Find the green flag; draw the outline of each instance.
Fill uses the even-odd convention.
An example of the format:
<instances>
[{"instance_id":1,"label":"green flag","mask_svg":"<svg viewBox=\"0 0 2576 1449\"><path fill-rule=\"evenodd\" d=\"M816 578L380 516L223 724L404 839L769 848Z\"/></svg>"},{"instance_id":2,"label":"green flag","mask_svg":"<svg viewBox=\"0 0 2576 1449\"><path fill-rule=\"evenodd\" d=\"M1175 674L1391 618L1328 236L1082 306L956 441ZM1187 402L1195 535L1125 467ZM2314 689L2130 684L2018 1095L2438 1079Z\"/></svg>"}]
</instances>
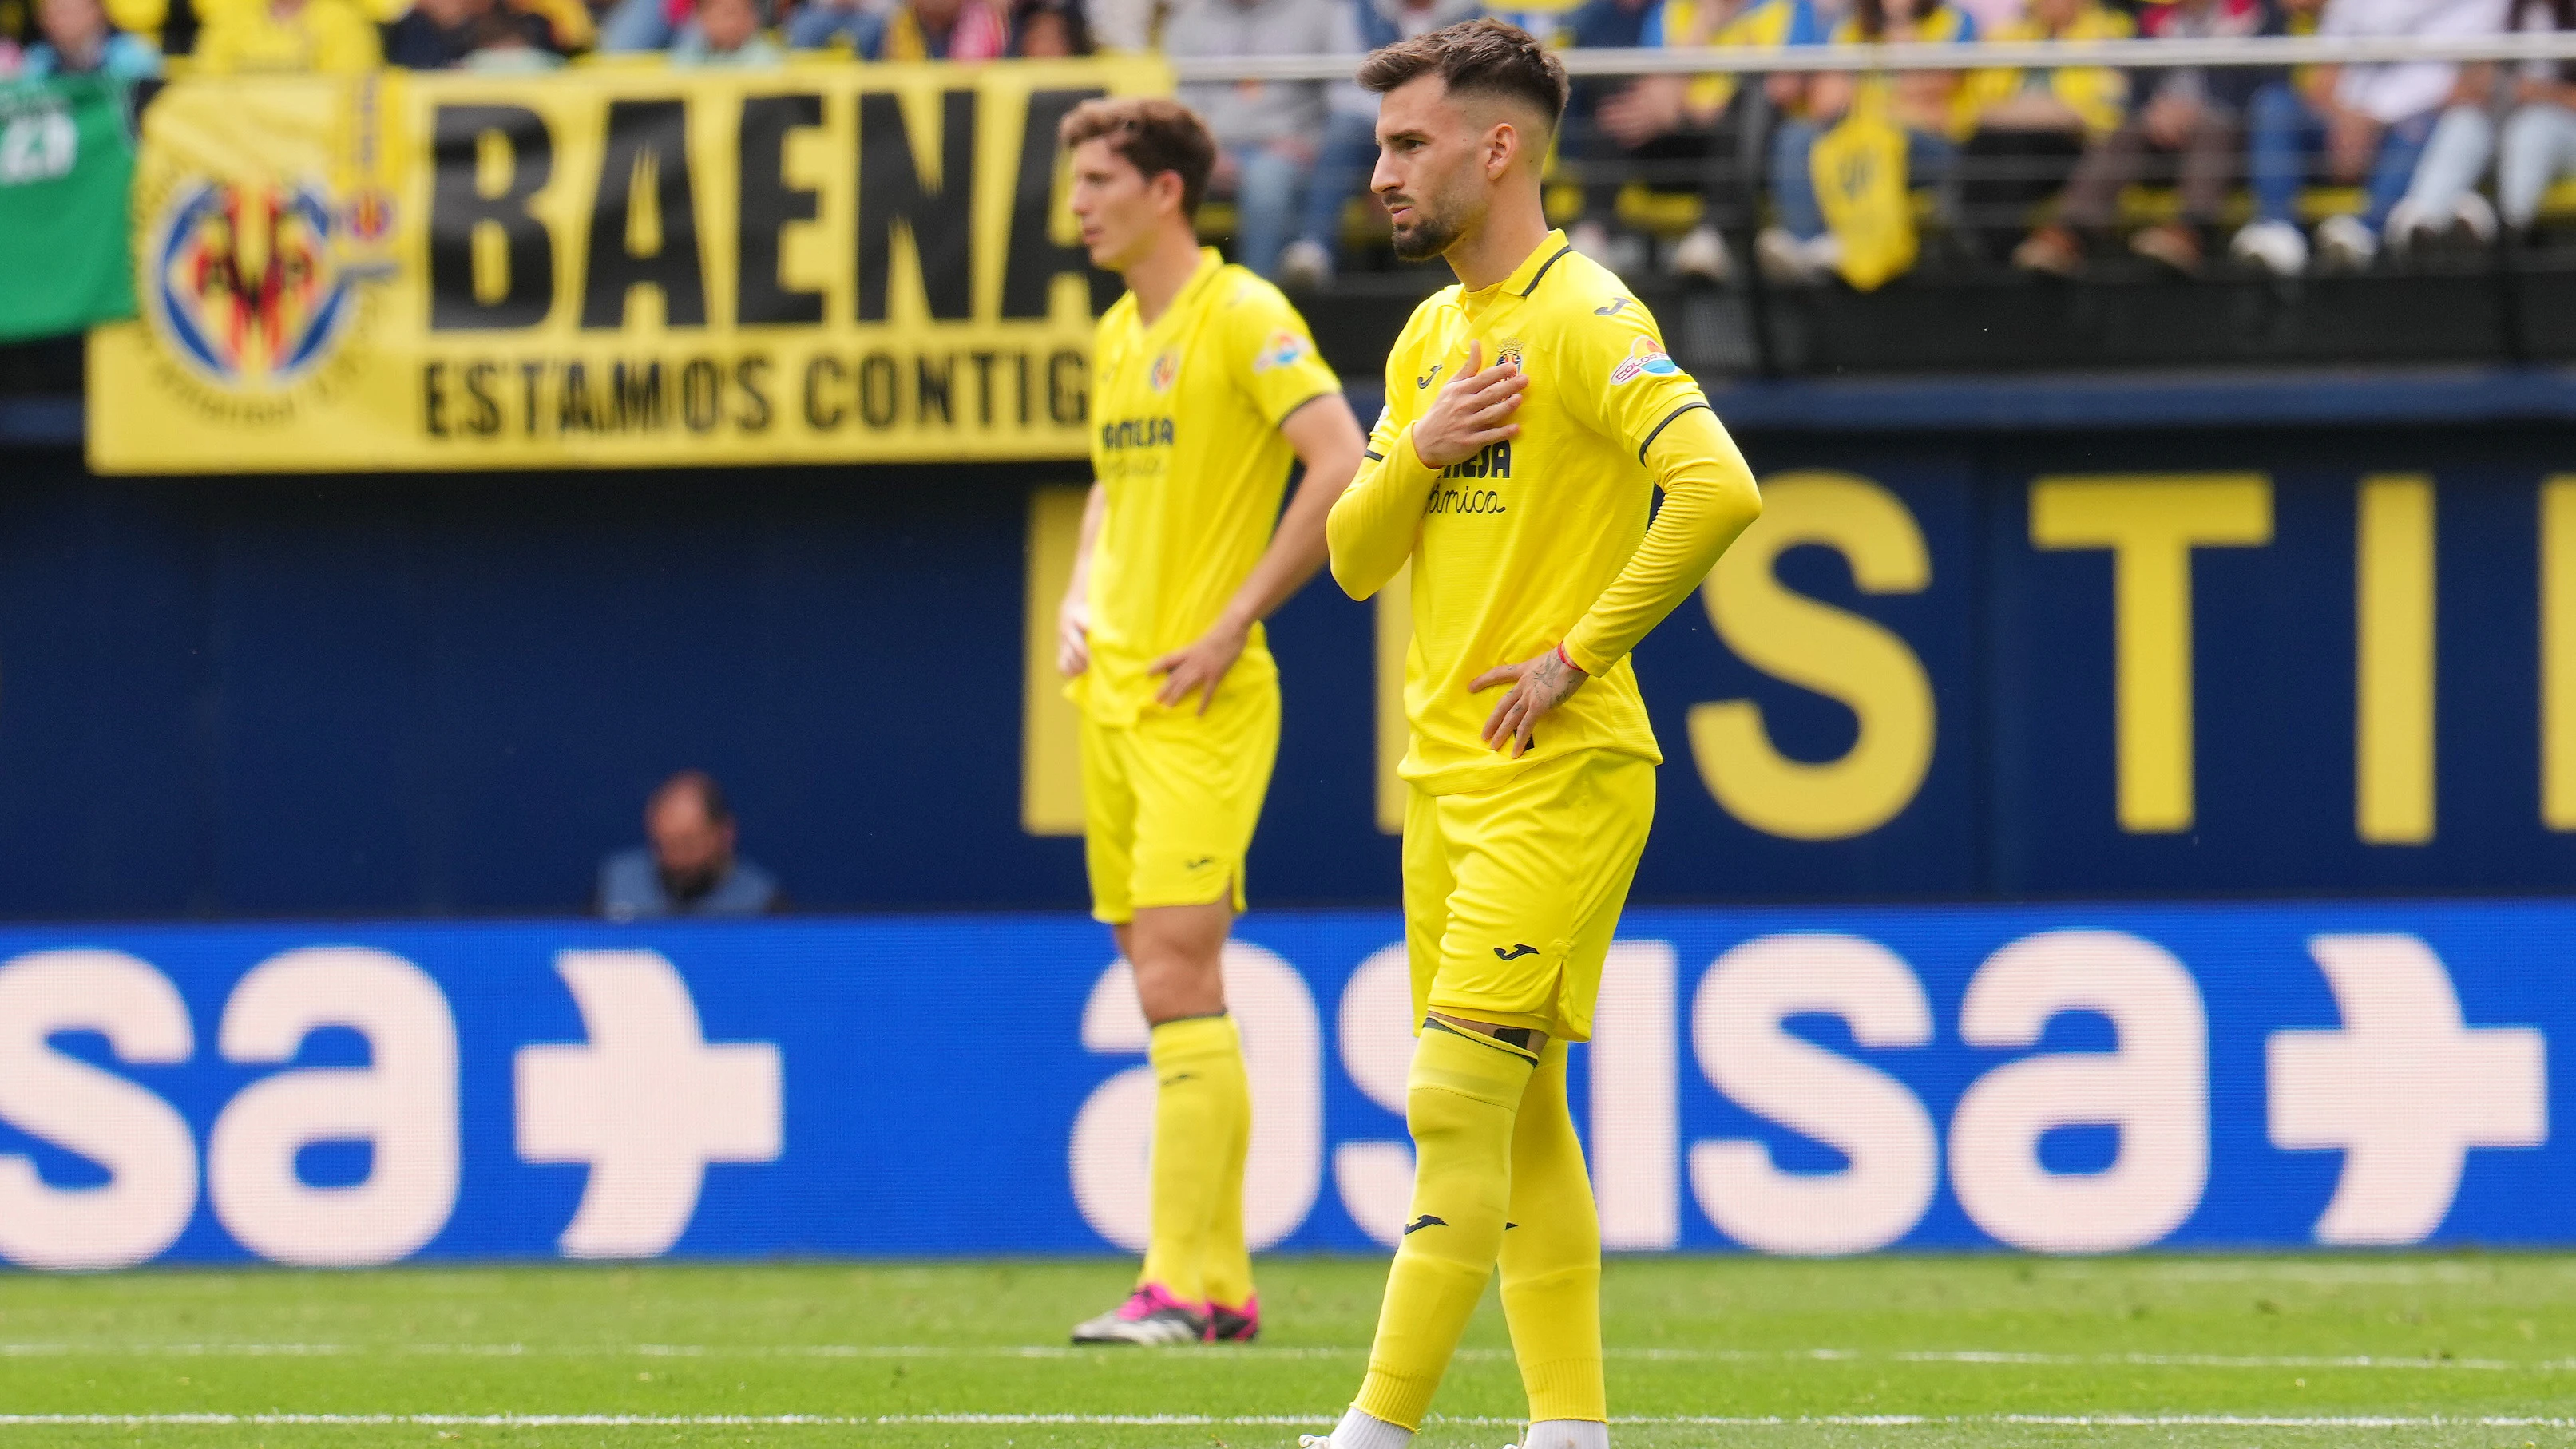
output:
<instances>
[{"instance_id":1,"label":"green flag","mask_svg":"<svg viewBox=\"0 0 2576 1449\"><path fill-rule=\"evenodd\" d=\"M97 323L132 317L135 312L127 203L134 166L125 83L97 77L61 77L0 84L0 342L80 332Z\"/></svg>"}]
</instances>

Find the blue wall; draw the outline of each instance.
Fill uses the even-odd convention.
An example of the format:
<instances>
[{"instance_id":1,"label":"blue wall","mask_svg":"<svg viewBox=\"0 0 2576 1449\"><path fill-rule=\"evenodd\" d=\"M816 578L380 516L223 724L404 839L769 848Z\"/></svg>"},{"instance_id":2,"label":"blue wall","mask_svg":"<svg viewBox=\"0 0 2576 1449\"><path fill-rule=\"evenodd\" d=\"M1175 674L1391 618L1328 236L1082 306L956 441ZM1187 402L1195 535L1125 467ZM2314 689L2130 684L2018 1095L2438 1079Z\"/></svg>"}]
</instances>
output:
<instances>
[{"instance_id":1,"label":"blue wall","mask_svg":"<svg viewBox=\"0 0 2576 1449\"><path fill-rule=\"evenodd\" d=\"M1079 469L785 470L618 475L130 482L88 479L68 453L13 453L0 489L0 915L61 917L577 912L599 856L636 839L643 793L684 764L715 771L739 802L746 845L810 908L1066 908L1083 901L1078 846L1019 829L1021 601L1028 488L1081 480ZM1670 760L1638 895L1645 900L2565 889L2576 877L2576 840L2539 816L2536 509L2541 479L2576 460L2565 426L1952 435L1747 433L1760 472L1824 466L1869 477L1901 497L1927 542L1932 578L1921 593L1862 595L1834 551L1799 548L1779 562L1785 584L1892 628L1923 663L1940 709L1930 772L1900 815L1854 840L1788 841L1737 822L1702 788L1686 742L1692 703L1750 697L1790 756L1830 760L1855 737L1848 708L1753 670L1722 647L1692 602L1641 648L1638 666ZM2028 485L2043 473L2258 470L2272 480L2274 541L2196 555L2198 820L2181 834L2130 833L2115 818L2111 556L2031 547ZM2439 829L2425 845L2365 845L2354 833L2354 493L2362 475L2423 470L2438 483ZM1370 615L1319 584L1290 605L1273 629L1287 687L1287 737L1251 872L1261 905L1390 901L1396 852L1373 826Z\"/></svg>"}]
</instances>

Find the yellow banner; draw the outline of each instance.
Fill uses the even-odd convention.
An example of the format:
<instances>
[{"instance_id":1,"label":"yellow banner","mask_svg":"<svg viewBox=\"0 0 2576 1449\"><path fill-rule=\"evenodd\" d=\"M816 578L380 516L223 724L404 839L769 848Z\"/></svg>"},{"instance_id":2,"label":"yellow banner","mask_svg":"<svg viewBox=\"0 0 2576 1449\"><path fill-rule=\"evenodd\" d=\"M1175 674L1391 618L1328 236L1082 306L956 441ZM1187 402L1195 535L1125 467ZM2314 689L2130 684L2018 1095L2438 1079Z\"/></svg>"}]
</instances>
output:
<instances>
[{"instance_id":1,"label":"yellow banner","mask_svg":"<svg viewBox=\"0 0 2576 1449\"><path fill-rule=\"evenodd\" d=\"M1170 73L1154 60L953 66L820 63L757 73L598 68L542 79L439 75L179 81L150 107L133 200L139 319L91 334L88 441L92 468L112 474L1073 458L1086 453L1087 369L1095 284L1065 214L1054 134L1059 117L1089 95L1169 92Z\"/></svg>"}]
</instances>

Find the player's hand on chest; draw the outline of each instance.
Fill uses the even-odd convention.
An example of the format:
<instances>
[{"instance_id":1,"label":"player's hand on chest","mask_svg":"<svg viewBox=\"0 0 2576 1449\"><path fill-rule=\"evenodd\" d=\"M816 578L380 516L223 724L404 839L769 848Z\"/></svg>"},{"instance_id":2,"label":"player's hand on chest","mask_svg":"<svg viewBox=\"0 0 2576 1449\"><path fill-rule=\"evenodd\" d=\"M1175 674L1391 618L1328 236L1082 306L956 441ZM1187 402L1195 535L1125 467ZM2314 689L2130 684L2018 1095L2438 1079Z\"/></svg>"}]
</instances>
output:
<instances>
[{"instance_id":1,"label":"player's hand on chest","mask_svg":"<svg viewBox=\"0 0 2576 1449\"><path fill-rule=\"evenodd\" d=\"M1433 359L1418 380L1416 389L1434 394L1417 414L1412 429L1413 452L1425 465L1445 471L1490 455L1488 450L1519 437L1530 384L1515 354L1506 360L1496 355L1506 349L1490 346L1481 338L1468 339L1463 355Z\"/></svg>"}]
</instances>

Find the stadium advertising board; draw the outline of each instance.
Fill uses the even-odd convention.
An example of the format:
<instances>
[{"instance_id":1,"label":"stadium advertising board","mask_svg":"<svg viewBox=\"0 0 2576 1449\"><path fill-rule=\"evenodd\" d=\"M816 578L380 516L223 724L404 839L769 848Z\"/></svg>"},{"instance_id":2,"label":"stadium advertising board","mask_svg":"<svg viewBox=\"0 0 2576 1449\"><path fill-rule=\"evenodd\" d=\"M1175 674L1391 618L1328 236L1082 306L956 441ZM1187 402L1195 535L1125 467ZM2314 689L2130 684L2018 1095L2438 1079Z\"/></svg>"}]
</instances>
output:
<instances>
[{"instance_id":1,"label":"stadium advertising board","mask_svg":"<svg viewBox=\"0 0 2576 1449\"><path fill-rule=\"evenodd\" d=\"M615 928L588 924L30 929L0 931L0 1258L34 1268L260 1259L318 1266L470 1258L1095 1253L1141 1245L1153 1084L1131 981L1091 921L1047 914ZM2576 1244L2576 1157L2562 1128L2576 1099L2551 1048L2576 1036L2576 1000L2563 983L2576 906L2390 901L2373 905L1632 910L1608 970L1595 1043L1578 1051L1573 1088L1612 1248L1820 1254L1963 1247L2082 1253L2211 1245ZM1261 1248L1380 1250L1399 1232L1412 1165L1399 1108L1411 1040L1400 918L1379 912L1248 916L1228 958L1257 1110L1246 1214Z\"/></svg>"},{"instance_id":2,"label":"stadium advertising board","mask_svg":"<svg viewBox=\"0 0 2576 1449\"><path fill-rule=\"evenodd\" d=\"M89 453L100 472L313 471L1078 457L1085 451L1092 278L1057 199L1056 122L1086 96L1169 90L1159 62L1136 60L1006 66L794 67L764 72L589 68L538 85L458 74L184 80L149 110L132 211L140 319L92 336Z\"/></svg>"}]
</instances>

